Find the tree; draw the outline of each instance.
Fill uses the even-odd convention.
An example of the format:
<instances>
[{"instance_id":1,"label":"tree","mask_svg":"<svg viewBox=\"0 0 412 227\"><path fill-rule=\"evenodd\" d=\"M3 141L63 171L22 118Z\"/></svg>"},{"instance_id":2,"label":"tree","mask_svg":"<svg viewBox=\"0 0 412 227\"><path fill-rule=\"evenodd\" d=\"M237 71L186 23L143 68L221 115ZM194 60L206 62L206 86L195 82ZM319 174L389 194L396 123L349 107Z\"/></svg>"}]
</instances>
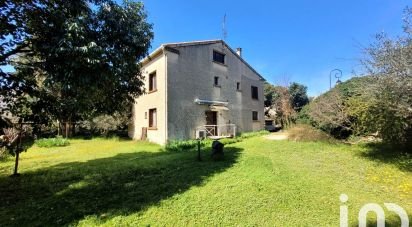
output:
<instances>
[{"instance_id":1,"label":"tree","mask_svg":"<svg viewBox=\"0 0 412 227\"><path fill-rule=\"evenodd\" d=\"M361 62L369 75L373 76L377 81L377 85L374 91L375 103L370 109L369 113L380 136L387 142L405 144L412 144L412 9L407 7L405 10L404 25L404 35L393 39L388 38L386 34L377 34L375 43L364 49L366 56Z\"/></svg>"},{"instance_id":2,"label":"tree","mask_svg":"<svg viewBox=\"0 0 412 227\"><path fill-rule=\"evenodd\" d=\"M291 103L294 110L298 112L302 109L302 107L309 103L309 99L307 93L307 87L301 84L294 82L288 87L288 89L291 99Z\"/></svg>"},{"instance_id":3,"label":"tree","mask_svg":"<svg viewBox=\"0 0 412 227\"><path fill-rule=\"evenodd\" d=\"M279 86L275 86L265 82L264 92L265 98L264 105L265 103L265 115L270 118L274 119L277 122L281 124L281 127L285 127L289 125L293 122L295 116L295 112L290 102L291 98L289 92L289 90L285 87Z\"/></svg>"},{"instance_id":4,"label":"tree","mask_svg":"<svg viewBox=\"0 0 412 227\"><path fill-rule=\"evenodd\" d=\"M408 146L412 145L412 26L412 8L405 8L404 35L395 39L390 39L384 34L378 34L374 43L364 49L366 55L361 62L365 68L367 76L352 79L336 86L336 87L312 101L307 108L304 108L304 116L308 116L311 123L320 128L327 131L336 137L344 138L352 134L361 136L368 135L377 135L386 142L399 144Z\"/></svg>"},{"instance_id":5,"label":"tree","mask_svg":"<svg viewBox=\"0 0 412 227\"><path fill-rule=\"evenodd\" d=\"M329 133L338 138L345 138L351 134L352 132L350 117L348 114L346 105L345 104L345 98L341 91L337 88L335 88L320 96L310 103L308 107L307 113L310 119L315 126Z\"/></svg>"},{"instance_id":6,"label":"tree","mask_svg":"<svg viewBox=\"0 0 412 227\"><path fill-rule=\"evenodd\" d=\"M80 119L88 119L101 114L111 114L117 111L124 111L133 100L144 92L143 85L143 76L140 71L139 60L146 56L153 36L152 25L146 22L147 17L142 3L126 1L122 5L110 0L97 0L93 1L81 0L68 1L62 0L44 0L30 1L21 7L18 0L13 1L9 0L9 4L1 5L1 12L15 12L16 16L23 16L24 21L16 25L16 30L18 34L14 45L8 45L11 49L6 54L2 53L2 58L10 62L11 57L17 54L18 58L14 62L17 73L5 75L0 83L4 91L2 95L9 105L13 105L14 101L27 95L34 100L30 108L59 121L65 123L67 135L71 123ZM10 24L15 23L10 19Z\"/></svg>"},{"instance_id":7,"label":"tree","mask_svg":"<svg viewBox=\"0 0 412 227\"><path fill-rule=\"evenodd\" d=\"M82 128L86 129L95 133L98 133L105 136L109 135L110 132L113 132L119 130L126 130L130 120L130 113L124 112L117 112L111 115L101 115L94 118L90 120L82 122L81 127Z\"/></svg>"}]
</instances>

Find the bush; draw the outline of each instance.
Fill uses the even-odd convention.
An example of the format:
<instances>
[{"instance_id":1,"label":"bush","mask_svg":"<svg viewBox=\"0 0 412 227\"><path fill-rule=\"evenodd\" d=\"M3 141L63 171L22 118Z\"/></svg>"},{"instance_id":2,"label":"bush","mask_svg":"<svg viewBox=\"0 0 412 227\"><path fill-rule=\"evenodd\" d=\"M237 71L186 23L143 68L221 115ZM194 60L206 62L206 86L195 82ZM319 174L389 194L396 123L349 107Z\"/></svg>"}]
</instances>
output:
<instances>
[{"instance_id":1,"label":"bush","mask_svg":"<svg viewBox=\"0 0 412 227\"><path fill-rule=\"evenodd\" d=\"M70 144L69 140L64 138L60 136L59 136L55 138L46 138L40 139L35 141L35 144L39 147L60 147L67 146Z\"/></svg>"},{"instance_id":2,"label":"bush","mask_svg":"<svg viewBox=\"0 0 412 227\"><path fill-rule=\"evenodd\" d=\"M0 147L0 161L5 160L8 156L8 152L6 148L7 147L2 146L4 147Z\"/></svg>"},{"instance_id":3,"label":"bush","mask_svg":"<svg viewBox=\"0 0 412 227\"><path fill-rule=\"evenodd\" d=\"M168 142L165 147L165 150L170 151L182 151L193 150L197 148L198 140L174 140ZM225 145L231 144L235 143L240 142L244 139L245 139L257 136L269 134L269 132L263 130L261 131L243 133L239 136L234 138L223 138L219 140L219 141ZM211 147L213 140L209 139L204 139L206 140L201 140L201 147Z\"/></svg>"},{"instance_id":4,"label":"bush","mask_svg":"<svg viewBox=\"0 0 412 227\"><path fill-rule=\"evenodd\" d=\"M312 123L309 113L309 105L305 105L297 115L296 123L299 124L304 124L311 125Z\"/></svg>"},{"instance_id":5,"label":"bush","mask_svg":"<svg viewBox=\"0 0 412 227\"><path fill-rule=\"evenodd\" d=\"M356 77L337 85L332 89L316 98L306 107L304 107L299 115L299 120L296 122L309 124L330 134L334 137L340 139L346 139L352 135L368 135L377 131L372 127L375 124L369 119L371 118L370 107L374 105L374 101L375 99L372 91L376 85L376 79L369 76L365 76L363 77Z\"/></svg>"},{"instance_id":6,"label":"bush","mask_svg":"<svg viewBox=\"0 0 412 227\"><path fill-rule=\"evenodd\" d=\"M335 143L338 141L335 139L330 135L325 132L306 124L298 124L288 130L288 139L294 141L319 141L331 143Z\"/></svg>"},{"instance_id":7,"label":"bush","mask_svg":"<svg viewBox=\"0 0 412 227\"><path fill-rule=\"evenodd\" d=\"M187 141L173 140L175 141L171 141L166 144L165 149L169 151L178 151L194 149L197 145L198 141L196 140L185 140ZM201 141L201 146L204 146L205 141Z\"/></svg>"}]
</instances>

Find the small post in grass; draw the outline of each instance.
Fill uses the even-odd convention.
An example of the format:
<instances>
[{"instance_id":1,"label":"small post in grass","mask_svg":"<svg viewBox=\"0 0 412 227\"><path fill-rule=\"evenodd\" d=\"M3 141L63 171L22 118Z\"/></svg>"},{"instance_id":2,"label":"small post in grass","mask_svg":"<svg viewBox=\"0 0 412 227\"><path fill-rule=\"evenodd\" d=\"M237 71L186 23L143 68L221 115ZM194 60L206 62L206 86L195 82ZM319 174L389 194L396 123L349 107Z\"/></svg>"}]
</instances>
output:
<instances>
[{"instance_id":1,"label":"small post in grass","mask_svg":"<svg viewBox=\"0 0 412 227\"><path fill-rule=\"evenodd\" d=\"M197 145L198 155L197 157L198 161L202 161L201 156L201 146L200 137L197 141Z\"/></svg>"},{"instance_id":2,"label":"small post in grass","mask_svg":"<svg viewBox=\"0 0 412 227\"><path fill-rule=\"evenodd\" d=\"M206 131L204 130L196 130L197 147L198 152L197 159L198 161L202 161L201 156L201 140L205 139L206 135Z\"/></svg>"}]
</instances>

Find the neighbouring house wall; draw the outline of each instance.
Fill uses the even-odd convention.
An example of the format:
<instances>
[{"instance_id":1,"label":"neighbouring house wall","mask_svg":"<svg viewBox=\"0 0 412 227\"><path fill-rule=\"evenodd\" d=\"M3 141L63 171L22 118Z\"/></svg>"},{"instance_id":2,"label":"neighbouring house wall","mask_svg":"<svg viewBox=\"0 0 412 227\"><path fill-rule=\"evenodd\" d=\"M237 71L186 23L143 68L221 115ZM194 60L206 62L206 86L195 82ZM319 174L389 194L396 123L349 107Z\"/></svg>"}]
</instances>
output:
<instances>
[{"instance_id":1,"label":"neighbouring house wall","mask_svg":"<svg viewBox=\"0 0 412 227\"><path fill-rule=\"evenodd\" d=\"M218 111L218 124L225 124L232 123L237 125L237 132L255 131L263 129L264 125L264 107L263 82L258 75L247 66L225 46L220 43L215 44L182 46L178 47L172 47L179 50L179 54L167 52L167 111L167 120L168 124L167 131L169 140L175 140L195 138L195 131L196 127L206 124L205 111L210 108L206 105L199 105L194 102L195 98L218 101L229 101L228 105L229 111L221 110ZM213 62L213 50L217 50L226 54L226 65ZM258 86L259 100L253 100L251 97L251 86ZM252 121L252 111L258 111L258 121ZM214 87L214 77L219 76L220 87ZM241 91L236 91L236 83L241 82Z\"/></svg>"},{"instance_id":2,"label":"neighbouring house wall","mask_svg":"<svg viewBox=\"0 0 412 227\"><path fill-rule=\"evenodd\" d=\"M142 72L145 77L145 86L147 94L143 95L136 99L136 102L133 106L133 111L131 123L129 126L129 137L136 139L141 139L142 127L148 127L149 123L149 109L156 108L157 112L157 129L147 129L147 139L155 143L164 144L167 139L166 136L166 92L165 88L166 76L166 57L162 52L160 54L142 67ZM156 75L157 91L151 93L147 93L149 90L149 74L156 71ZM145 118L145 113L147 114L147 118Z\"/></svg>"}]
</instances>

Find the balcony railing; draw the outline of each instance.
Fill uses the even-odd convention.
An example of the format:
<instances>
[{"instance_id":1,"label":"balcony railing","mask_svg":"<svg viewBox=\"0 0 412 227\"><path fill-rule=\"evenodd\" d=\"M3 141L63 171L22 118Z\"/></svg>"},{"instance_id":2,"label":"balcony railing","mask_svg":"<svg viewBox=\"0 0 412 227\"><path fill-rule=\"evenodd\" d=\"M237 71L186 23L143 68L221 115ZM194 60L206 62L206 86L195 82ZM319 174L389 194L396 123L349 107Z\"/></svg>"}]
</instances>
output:
<instances>
[{"instance_id":1,"label":"balcony railing","mask_svg":"<svg viewBox=\"0 0 412 227\"><path fill-rule=\"evenodd\" d=\"M213 139L224 138L231 138L236 136L236 125L234 124L223 124L221 125L206 125L200 126L196 128L196 138L203 138L205 137Z\"/></svg>"}]
</instances>

